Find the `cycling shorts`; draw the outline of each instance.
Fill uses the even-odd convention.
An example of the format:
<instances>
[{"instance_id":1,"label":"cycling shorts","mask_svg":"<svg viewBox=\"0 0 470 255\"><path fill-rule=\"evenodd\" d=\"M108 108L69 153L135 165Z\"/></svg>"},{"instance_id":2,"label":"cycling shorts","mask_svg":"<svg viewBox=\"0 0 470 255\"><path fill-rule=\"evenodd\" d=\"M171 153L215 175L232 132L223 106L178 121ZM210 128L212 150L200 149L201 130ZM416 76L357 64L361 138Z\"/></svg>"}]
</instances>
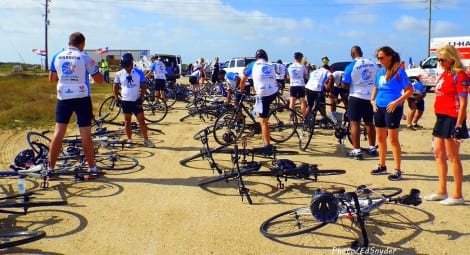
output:
<instances>
[{"instance_id":1,"label":"cycling shorts","mask_svg":"<svg viewBox=\"0 0 470 255\"><path fill-rule=\"evenodd\" d=\"M58 100L56 106L56 123L67 124L69 123L72 114L75 113L77 121L78 127L86 127L91 126L92 114L92 108L91 97L85 97L83 98L78 98L62 100Z\"/></svg>"},{"instance_id":2,"label":"cycling shorts","mask_svg":"<svg viewBox=\"0 0 470 255\"><path fill-rule=\"evenodd\" d=\"M416 105L416 109L419 111L424 111L425 107L424 100L418 100L415 98L408 98L407 101L409 107L412 108L412 104L415 103Z\"/></svg>"},{"instance_id":3,"label":"cycling shorts","mask_svg":"<svg viewBox=\"0 0 470 255\"><path fill-rule=\"evenodd\" d=\"M436 114L436 122L433 129L432 135L436 137L443 138L445 139L452 138L453 132L455 131L455 127L457 120L458 119L447 115L440 114ZM466 121L464 121L462 127L462 137L460 138L464 139L469 138L468 131L468 129L466 125Z\"/></svg>"},{"instance_id":4,"label":"cycling shorts","mask_svg":"<svg viewBox=\"0 0 470 255\"><path fill-rule=\"evenodd\" d=\"M142 102L140 98L138 100L134 101L122 101L122 110L124 114L132 114L132 113L136 115L142 112L143 112Z\"/></svg>"},{"instance_id":5,"label":"cycling shorts","mask_svg":"<svg viewBox=\"0 0 470 255\"><path fill-rule=\"evenodd\" d=\"M378 108L377 112L374 112L374 121L375 127L382 128L392 129L396 129L400 127L400 122L402 119L403 112L403 108L402 106L398 106L392 113L388 113L386 107L378 107Z\"/></svg>"},{"instance_id":6,"label":"cycling shorts","mask_svg":"<svg viewBox=\"0 0 470 255\"><path fill-rule=\"evenodd\" d=\"M348 100L348 107L347 111L348 117L350 121L360 122L363 121L366 123L372 123L374 119L374 114L372 106L369 100L362 99L355 97L350 96Z\"/></svg>"},{"instance_id":7,"label":"cycling shorts","mask_svg":"<svg viewBox=\"0 0 470 255\"><path fill-rule=\"evenodd\" d=\"M272 102L276 99L278 92L277 92L269 96L267 96L261 97L262 107L262 112L258 114L260 118L267 118L269 113L270 113L270 106Z\"/></svg>"},{"instance_id":8,"label":"cycling shorts","mask_svg":"<svg viewBox=\"0 0 470 255\"><path fill-rule=\"evenodd\" d=\"M290 97L298 98L302 98L305 97L305 87L303 86L294 86L290 87Z\"/></svg>"}]
</instances>

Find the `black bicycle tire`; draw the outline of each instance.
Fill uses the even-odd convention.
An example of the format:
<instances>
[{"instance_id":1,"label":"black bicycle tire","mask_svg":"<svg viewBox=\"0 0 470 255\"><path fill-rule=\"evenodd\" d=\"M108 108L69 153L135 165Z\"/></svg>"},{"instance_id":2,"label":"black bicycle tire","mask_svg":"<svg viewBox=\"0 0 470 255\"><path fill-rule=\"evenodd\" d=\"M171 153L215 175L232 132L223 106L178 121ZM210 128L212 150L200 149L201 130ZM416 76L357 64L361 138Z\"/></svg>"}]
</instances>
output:
<instances>
[{"instance_id":1,"label":"black bicycle tire","mask_svg":"<svg viewBox=\"0 0 470 255\"><path fill-rule=\"evenodd\" d=\"M165 97L167 104L168 107L171 107L175 105L176 101L176 91L171 88L165 88Z\"/></svg>"},{"instance_id":2,"label":"black bicycle tire","mask_svg":"<svg viewBox=\"0 0 470 255\"><path fill-rule=\"evenodd\" d=\"M98 116L104 116L108 113L110 114L102 120L106 121L113 121L117 118L121 111L121 107L117 107L116 102L114 96L110 96L104 100L99 107Z\"/></svg>"},{"instance_id":3,"label":"black bicycle tire","mask_svg":"<svg viewBox=\"0 0 470 255\"><path fill-rule=\"evenodd\" d=\"M29 146L37 155L40 151L35 145L40 144L47 146L50 144L51 140L51 139L46 136L42 133L40 133L33 131L29 131L26 136L26 139ZM42 139L48 142L45 144L41 142L39 142L39 139ZM37 136L36 138L34 137Z\"/></svg>"},{"instance_id":4,"label":"black bicycle tire","mask_svg":"<svg viewBox=\"0 0 470 255\"><path fill-rule=\"evenodd\" d=\"M313 168L313 170L310 170L310 176L324 176L337 175L341 175L346 173L346 171L345 170L335 169L328 169L324 170Z\"/></svg>"},{"instance_id":5,"label":"black bicycle tire","mask_svg":"<svg viewBox=\"0 0 470 255\"><path fill-rule=\"evenodd\" d=\"M150 102L146 101L142 103L142 105L144 112L144 119L149 122L153 123L157 123L163 120L166 116L168 112L168 107L166 103L163 99L159 98L161 99L157 100L158 104L156 107L153 102ZM155 114L157 113L161 113L159 115ZM152 116L156 116L155 118Z\"/></svg>"},{"instance_id":6,"label":"black bicycle tire","mask_svg":"<svg viewBox=\"0 0 470 255\"><path fill-rule=\"evenodd\" d=\"M259 229L261 233L265 236L269 238L273 238L288 237L299 235L312 232L328 224L329 223L318 222L313 216L310 211L310 207L302 207L300 208L292 209L278 214L271 217L262 223ZM302 220L305 216L305 220L310 220L313 225L300 230L295 220L295 216L292 216L292 222L288 224L293 226L287 226L289 232L285 233L280 233L270 232L270 228L276 225L274 222L279 219L295 212L301 210L305 210L306 215L303 215ZM281 220L281 223L276 224L278 225L283 224ZM287 217L285 221L289 220ZM292 228L292 231L289 230ZM309 214L306 212L310 212Z\"/></svg>"},{"instance_id":7,"label":"black bicycle tire","mask_svg":"<svg viewBox=\"0 0 470 255\"><path fill-rule=\"evenodd\" d=\"M377 188L371 188L373 191L377 193L386 198L390 198L398 195L402 193L403 190L401 188L395 187L379 187ZM361 197L359 193L357 197Z\"/></svg>"},{"instance_id":8,"label":"black bicycle tire","mask_svg":"<svg viewBox=\"0 0 470 255\"><path fill-rule=\"evenodd\" d=\"M280 106L270 112L268 116L268 120L270 129L270 136L271 140L277 143L287 142L295 133L296 127L296 116L295 111L286 106ZM280 130L284 131L287 130L292 130L285 135L283 131L282 133L283 135L276 136L276 134L281 134L281 132L275 132ZM275 123L273 119L276 119Z\"/></svg>"},{"instance_id":9,"label":"black bicycle tire","mask_svg":"<svg viewBox=\"0 0 470 255\"><path fill-rule=\"evenodd\" d=\"M98 168L101 169L113 171L118 171L129 170L135 168L139 164L137 159L133 157L127 155L115 154L105 154L101 155L95 155L95 163ZM131 164L122 165L119 165L119 162L127 162ZM104 162L108 162L109 160L109 163L102 163ZM111 161L113 160L118 160L116 161ZM117 164L115 163L118 162Z\"/></svg>"},{"instance_id":10,"label":"black bicycle tire","mask_svg":"<svg viewBox=\"0 0 470 255\"><path fill-rule=\"evenodd\" d=\"M214 125L213 136L216 141L218 144L226 146L234 143L240 138L244 131L245 127L245 122L244 118L238 121L239 125L239 131L235 130L235 131L234 135L231 128L230 127L230 131L234 136L234 137L233 141L229 142L223 140L223 133L221 132L226 132L225 128L227 127L225 126L234 126L235 124L235 119L236 113L235 109L227 109L227 110L223 112L219 115L214 123ZM218 135L218 133L222 135L220 138ZM219 122L223 122L222 124L218 124ZM228 122L224 120L228 119ZM219 129L218 125L221 125ZM230 115L228 116L225 115Z\"/></svg>"},{"instance_id":11,"label":"black bicycle tire","mask_svg":"<svg viewBox=\"0 0 470 255\"><path fill-rule=\"evenodd\" d=\"M308 124L303 123L301 127L299 127L303 129L299 131L297 131L299 140L299 149L303 151L305 151L308 147L312 139L315 127L316 111L315 111L308 114L304 121L308 121ZM305 138L305 140L302 139ZM307 125L306 127L304 126Z\"/></svg>"},{"instance_id":12,"label":"black bicycle tire","mask_svg":"<svg viewBox=\"0 0 470 255\"><path fill-rule=\"evenodd\" d=\"M17 231L9 233L1 233L0 236L0 249L10 248L13 247L33 242L41 239L47 235L44 231L38 230L39 231L33 230L35 231ZM11 238L14 237L23 237L22 239L11 241L4 242L5 238Z\"/></svg>"}]
</instances>

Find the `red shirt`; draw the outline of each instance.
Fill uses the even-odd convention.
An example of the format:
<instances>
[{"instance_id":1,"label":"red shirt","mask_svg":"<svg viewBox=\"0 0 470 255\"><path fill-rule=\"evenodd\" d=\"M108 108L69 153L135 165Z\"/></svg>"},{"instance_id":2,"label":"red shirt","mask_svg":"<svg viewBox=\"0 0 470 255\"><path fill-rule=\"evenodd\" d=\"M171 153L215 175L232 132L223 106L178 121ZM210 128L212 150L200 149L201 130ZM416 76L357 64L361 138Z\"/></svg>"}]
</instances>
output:
<instances>
[{"instance_id":1,"label":"red shirt","mask_svg":"<svg viewBox=\"0 0 470 255\"><path fill-rule=\"evenodd\" d=\"M455 74L452 74L448 72L443 72L439 78L436 84L435 93L436 96L434 106L434 110L436 114L441 114L456 118L458 117L458 113L460 105L459 96L468 96L468 76L462 71Z\"/></svg>"}]
</instances>

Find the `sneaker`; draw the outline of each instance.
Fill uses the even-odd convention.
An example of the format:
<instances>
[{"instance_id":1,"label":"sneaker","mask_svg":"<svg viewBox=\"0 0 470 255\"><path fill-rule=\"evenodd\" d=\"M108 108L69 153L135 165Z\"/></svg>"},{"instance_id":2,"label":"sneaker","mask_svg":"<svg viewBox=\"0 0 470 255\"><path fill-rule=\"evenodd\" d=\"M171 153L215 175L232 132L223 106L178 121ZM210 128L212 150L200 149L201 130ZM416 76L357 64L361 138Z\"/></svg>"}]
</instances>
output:
<instances>
[{"instance_id":1,"label":"sneaker","mask_svg":"<svg viewBox=\"0 0 470 255\"><path fill-rule=\"evenodd\" d=\"M408 125L405 127L409 130L415 131L417 130L413 127L415 126L409 125Z\"/></svg>"},{"instance_id":2,"label":"sneaker","mask_svg":"<svg viewBox=\"0 0 470 255\"><path fill-rule=\"evenodd\" d=\"M150 148L155 148L155 145L149 140L145 140L144 142L144 146Z\"/></svg>"},{"instance_id":3,"label":"sneaker","mask_svg":"<svg viewBox=\"0 0 470 255\"><path fill-rule=\"evenodd\" d=\"M370 155L376 157L374 156L378 156L378 154L377 147L375 146L371 146L373 147L370 147L367 149L367 153Z\"/></svg>"},{"instance_id":4,"label":"sneaker","mask_svg":"<svg viewBox=\"0 0 470 255\"><path fill-rule=\"evenodd\" d=\"M102 172L95 166L90 168L89 168L88 172L92 174L98 174Z\"/></svg>"},{"instance_id":5,"label":"sneaker","mask_svg":"<svg viewBox=\"0 0 470 255\"><path fill-rule=\"evenodd\" d=\"M416 123L417 124L413 124L412 127L416 129L423 129L424 127Z\"/></svg>"},{"instance_id":6,"label":"sneaker","mask_svg":"<svg viewBox=\"0 0 470 255\"><path fill-rule=\"evenodd\" d=\"M382 166L378 165L376 168L371 171L371 174L374 175L380 175L385 174L387 173L387 169L386 166Z\"/></svg>"},{"instance_id":7,"label":"sneaker","mask_svg":"<svg viewBox=\"0 0 470 255\"><path fill-rule=\"evenodd\" d=\"M463 197L457 199L449 197L449 198L446 199L439 202L441 204L447 206L459 205L463 205L465 202Z\"/></svg>"},{"instance_id":8,"label":"sneaker","mask_svg":"<svg viewBox=\"0 0 470 255\"><path fill-rule=\"evenodd\" d=\"M393 173L388 176L388 179L391 181L397 181L402 179L402 172L399 170L395 169Z\"/></svg>"},{"instance_id":9,"label":"sneaker","mask_svg":"<svg viewBox=\"0 0 470 255\"><path fill-rule=\"evenodd\" d=\"M129 148L133 147L132 146L132 141L133 140L129 139L125 141L124 147Z\"/></svg>"},{"instance_id":10,"label":"sneaker","mask_svg":"<svg viewBox=\"0 0 470 255\"><path fill-rule=\"evenodd\" d=\"M358 151L357 151L353 149L354 150L350 150L352 151L348 152L346 156L352 158L362 159L362 152Z\"/></svg>"},{"instance_id":11,"label":"sneaker","mask_svg":"<svg viewBox=\"0 0 470 255\"><path fill-rule=\"evenodd\" d=\"M448 198L447 194L443 195L435 194L437 193L434 193L430 194L424 197L425 200L430 201L439 201L444 200Z\"/></svg>"}]
</instances>

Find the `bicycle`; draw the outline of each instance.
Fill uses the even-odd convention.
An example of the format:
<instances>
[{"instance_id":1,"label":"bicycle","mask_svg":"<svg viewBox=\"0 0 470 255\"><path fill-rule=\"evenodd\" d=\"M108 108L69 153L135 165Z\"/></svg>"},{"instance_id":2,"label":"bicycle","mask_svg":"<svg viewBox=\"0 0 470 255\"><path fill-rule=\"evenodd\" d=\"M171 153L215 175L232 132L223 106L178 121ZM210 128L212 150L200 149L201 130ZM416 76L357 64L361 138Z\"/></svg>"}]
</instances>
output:
<instances>
[{"instance_id":1,"label":"bicycle","mask_svg":"<svg viewBox=\"0 0 470 255\"><path fill-rule=\"evenodd\" d=\"M351 248L355 251L360 251L368 247L369 241L365 226L365 222L371 211L375 210L388 203L417 206L421 204L420 191L416 189L411 189L409 194L402 197L397 196L403 191L399 188L389 188L373 189L365 185L361 185L353 192L347 192L343 189L332 192L318 189L313 195L310 205L306 207L297 208L280 213L270 218L262 223L259 229L262 234L271 239L294 236L307 233L313 232L331 223L334 223L341 219L351 220L352 223L358 223L361 231L362 241L357 240L352 243Z\"/></svg>"},{"instance_id":2,"label":"bicycle","mask_svg":"<svg viewBox=\"0 0 470 255\"><path fill-rule=\"evenodd\" d=\"M249 204L252 204L252 200L249 194L249 189L244 186L243 176L268 176L275 177L277 182L276 188L284 190L285 186L282 180L286 181L289 179L302 179L317 182L319 176L324 176L344 174L345 170L320 170L316 164L301 163L297 166L293 161L286 159L275 159L276 151L274 148L272 153L272 164L269 168L269 170L260 170L261 166L261 163L254 161L255 154L267 155L264 148L260 148L246 149L246 142L245 138L242 142L243 147L240 151L237 144L235 144L231 156L231 160L233 165L232 169L223 169L216 163L211 154L207 158L212 169L217 171L219 175L205 179L199 182L198 186L203 187L210 184L221 181L229 182L231 180L236 180L239 192L242 199L242 202L245 196ZM251 155L251 161L247 161L247 156ZM242 159L240 163L240 155L242 155Z\"/></svg>"},{"instance_id":3,"label":"bicycle","mask_svg":"<svg viewBox=\"0 0 470 255\"><path fill-rule=\"evenodd\" d=\"M238 91L239 99L235 108L233 109L228 109L221 113L219 117L215 121L213 133L216 142L222 145L229 145L235 143L247 130L250 136L261 133L261 127L259 122L255 118L255 114L243 103L245 102L254 103L254 98L246 95ZM271 110L267 117L269 122L270 136L273 141L279 143L285 142L294 135L296 127L296 117L294 111L285 106L280 106L272 110ZM250 124L246 122L250 120Z\"/></svg>"},{"instance_id":4,"label":"bicycle","mask_svg":"<svg viewBox=\"0 0 470 255\"><path fill-rule=\"evenodd\" d=\"M166 81L165 88L163 92L164 94L166 103L168 107L172 107L176 102L177 97L176 94L175 90L172 87L174 86L169 84L172 83L174 83L174 81ZM147 86L149 93L154 94L155 90L155 78L152 76L148 77Z\"/></svg>"}]
</instances>

